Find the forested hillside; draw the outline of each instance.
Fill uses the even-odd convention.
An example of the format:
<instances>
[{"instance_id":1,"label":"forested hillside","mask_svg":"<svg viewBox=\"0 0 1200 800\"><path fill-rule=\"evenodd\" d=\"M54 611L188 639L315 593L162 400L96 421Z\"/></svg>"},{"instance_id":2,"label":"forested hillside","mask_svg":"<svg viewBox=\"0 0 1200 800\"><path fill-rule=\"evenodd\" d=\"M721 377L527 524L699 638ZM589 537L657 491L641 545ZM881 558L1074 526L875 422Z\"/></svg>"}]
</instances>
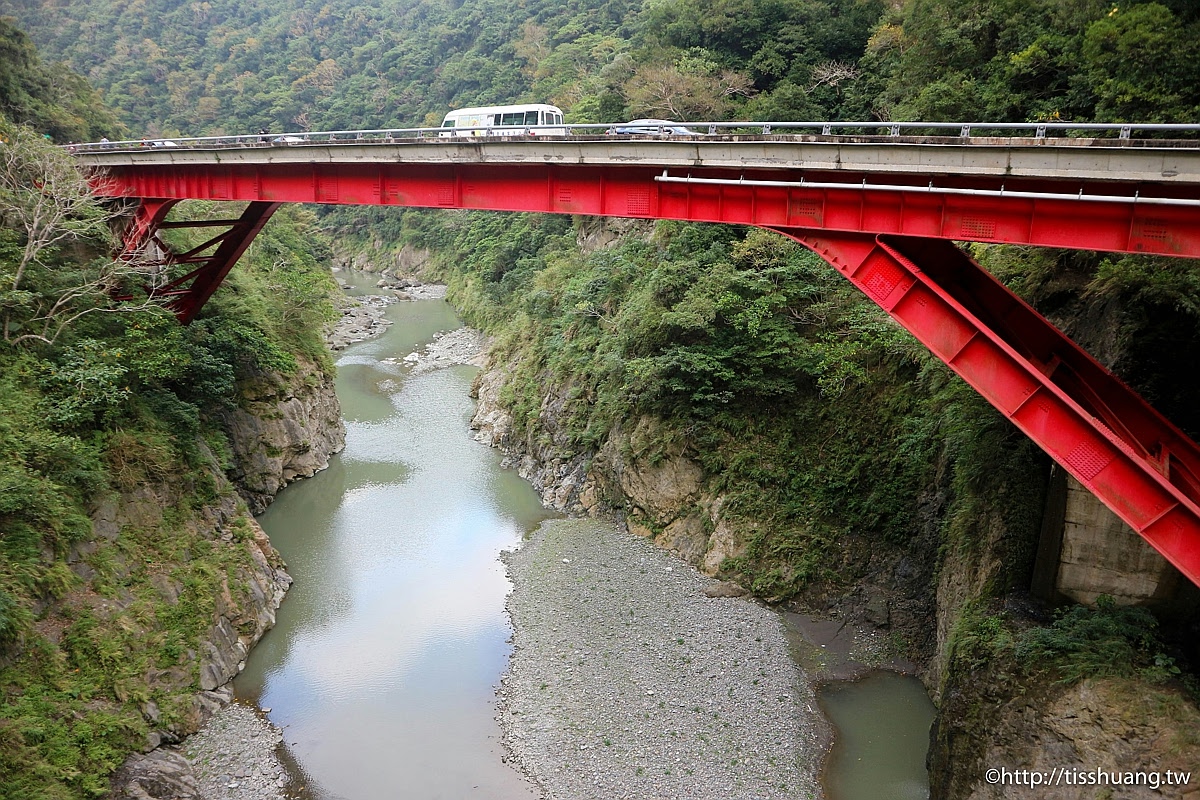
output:
<instances>
[{"instance_id":1,"label":"forested hillside","mask_svg":"<svg viewBox=\"0 0 1200 800\"><path fill-rule=\"evenodd\" d=\"M88 82L59 63L44 64L35 47L22 30L10 19L0 18L0 114L10 122L27 126L46 135L59 142L96 140L107 132L118 134L125 130L114 111L100 103L98 92Z\"/></svg>"},{"instance_id":2,"label":"forested hillside","mask_svg":"<svg viewBox=\"0 0 1200 800\"><path fill-rule=\"evenodd\" d=\"M9 800L94 797L107 793L109 774L131 753L193 731L199 722L197 694L213 628L221 617L243 621L243 635L263 630L251 584L270 586L279 559L270 560L229 477L237 467L223 421L255 393L318 378L330 365L319 331L332 312L327 254L310 212L288 209L244 260L234 281L202 319L185 329L158 303L133 302L114 306L109 293L145 281L137 266L112 261L111 209L94 200L67 153L46 139L88 139L123 130L86 82L61 66L45 66L21 31L0 19L0 271L0 795Z\"/></svg>"},{"instance_id":3,"label":"forested hillside","mask_svg":"<svg viewBox=\"0 0 1200 800\"><path fill-rule=\"evenodd\" d=\"M1200 107L1199 10L1187 1L1113 3L1106 0L915 0L895 5L876 0L728 0L703 4L677 0L637 3L626 0L527 1L515 6L498 0L338 0L74 1L1 0L0 13L12 15L52 61L62 61L95 85L134 133L178 135L289 129L328 130L435 124L449 107L522 100L555 102L576 122L606 122L645 115L688 120L728 118L771 120L836 119L1015 121L1052 118L1107 121L1189 121Z\"/></svg>"},{"instance_id":4,"label":"forested hillside","mask_svg":"<svg viewBox=\"0 0 1200 800\"><path fill-rule=\"evenodd\" d=\"M1172 753L1200 750L1189 658L1195 658L1196 615L1170 608L1161 621L1143 609L1078 609L1057 615L1026 600L1050 468L1047 458L813 255L760 231L671 223L624 225L551 217L339 208L319 221L338 235L339 256L390 267L398 250L427 251L467 319L497 337L493 363L510 377L502 397L515 422L514 439L599 473L614 452L626 463L656 464L681 456L699 463L734 550L719 569L767 598L792 598L853 616L882 594L898 649L921 662L941 708L932 757L938 796L966 795L1002 726L1019 727L1024 696L1047 708L1084 685L1101 704L1114 693ZM101 134L166 135L273 130L327 130L435 124L449 107L519 100L555 102L572 122L611 122L645 115L675 119L1194 122L1200 119L1200 7L1186 0L1114 3L1107 0L812 0L429 2L0 0L49 61L62 61L97 87L119 122L97 117L71 129L27 101L8 101L15 117L60 140ZM4 519L65 551L69 534L37 515L51 496L76 511L52 519L81 521L86 502L79 470L104 463L114 432L137 431L134 441L161 441L157 402L202 420L238 371L259 364L289 367L270 303L255 292L278 278L278 258L242 263L202 320L182 333L148 310L143 317L164 343L115 368L105 354L144 335L122 319L85 322L53 345L9 348L10 419L25 420L30 407L50 409L28 424L86 460L44 464L19 442L21 484L45 487ZM1075 335L1193 436L1198 435L1200 272L1192 261L975 246L973 254L1016 291ZM53 587L11 567L10 640L32 635L32 610ZM318 221L300 212L276 217L267 230L282 240L312 233ZM48 734L0 723L0 733L41 754ZM301 257L293 277L308 292L320 253ZM179 379L185 367L213 375L213 395ZM662 536L660 521L630 514L627 521ZM150 399L132 406L116 403L125 390ZM48 680L67 681L70 659ZM701 520L713 506L680 510ZM81 778L54 779L79 792ZM111 763L92 758L90 775ZM614 491L610 510L626 512ZM714 535L711 516L698 535Z\"/></svg>"}]
</instances>

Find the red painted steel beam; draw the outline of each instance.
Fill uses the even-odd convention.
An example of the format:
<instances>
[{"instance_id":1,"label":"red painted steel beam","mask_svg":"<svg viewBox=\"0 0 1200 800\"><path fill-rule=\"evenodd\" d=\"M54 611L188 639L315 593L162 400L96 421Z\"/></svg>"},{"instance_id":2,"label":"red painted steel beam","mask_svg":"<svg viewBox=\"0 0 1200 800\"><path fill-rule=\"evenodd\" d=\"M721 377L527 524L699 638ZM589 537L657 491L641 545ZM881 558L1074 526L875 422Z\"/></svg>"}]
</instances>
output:
<instances>
[{"instance_id":1,"label":"red painted steel beam","mask_svg":"<svg viewBox=\"0 0 1200 800\"><path fill-rule=\"evenodd\" d=\"M899 322L1198 586L1200 576L1200 449L1159 413L949 241L786 228L774 228L815 251Z\"/></svg>"},{"instance_id":2,"label":"red painted steel beam","mask_svg":"<svg viewBox=\"0 0 1200 800\"><path fill-rule=\"evenodd\" d=\"M260 202L248 203L239 219L165 222L166 215L179 200L152 199L143 201L139 206L123 238L123 250L120 257L127 260L140 259L163 270L180 264L197 265L194 269L160 286L144 286L146 293L152 297L170 297L168 305L183 324L189 323L213 294L280 204ZM163 229L203 228L222 227L227 229L184 253L177 253L158 236ZM150 255L151 244L160 256Z\"/></svg>"},{"instance_id":3,"label":"red painted steel beam","mask_svg":"<svg viewBox=\"0 0 1200 800\"><path fill-rule=\"evenodd\" d=\"M1200 204L1170 205L1170 201L1196 202L1195 187L954 176L939 177L935 191L919 178L857 174L803 172L804 180L824 187L800 186L797 170L735 172L712 169L694 172L692 178L730 181L723 185L663 182L663 170L646 166L471 163L435 164L355 163L279 163L211 165L140 164L109 167L102 191L133 197L382 205L601 215L894 234L933 238L1108 251L1200 257ZM1120 203L1067 198L1099 195L1124 198ZM887 191L862 188L863 184L903 187ZM772 182L798 184L789 186L761 185ZM996 194L955 194L964 191Z\"/></svg>"},{"instance_id":4,"label":"red painted steel beam","mask_svg":"<svg viewBox=\"0 0 1200 800\"><path fill-rule=\"evenodd\" d=\"M226 276L280 204L263 202L250 202L239 219L234 223L227 235L220 238L220 243L210 259L196 272L187 292L173 302L173 307L180 320L185 324L191 321L223 281Z\"/></svg>"},{"instance_id":5,"label":"red painted steel beam","mask_svg":"<svg viewBox=\"0 0 1200 800\"><path fill-rule=\"evenodd\" d=\"M179 199L141 198L122 237L122 250L119 257L125 260L133 259L161 226L170 210L180 201Z\"/></svg>"}]
</instances>

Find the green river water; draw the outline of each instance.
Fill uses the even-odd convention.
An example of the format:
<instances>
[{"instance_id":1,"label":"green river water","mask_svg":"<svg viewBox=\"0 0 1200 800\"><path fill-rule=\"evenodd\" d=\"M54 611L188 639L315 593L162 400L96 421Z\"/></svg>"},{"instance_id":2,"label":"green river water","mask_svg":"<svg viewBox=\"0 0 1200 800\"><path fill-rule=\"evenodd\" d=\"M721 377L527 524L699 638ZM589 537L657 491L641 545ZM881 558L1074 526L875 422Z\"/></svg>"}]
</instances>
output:
<instances>
[{"instance_id":1,"label":"green river water","mask_svg":"<svg viewBox=\"0 0 1200 800\"><path fill-rule=\"evenodd\" d=\"M393 304L386 314L394 323L382 337L347 348L338 359L337 389L347 428L347 445L326 470L285 490L259 519L295 578L273 629L253 651L234 686L239 697L270 709L270 720L283 728L287 753L307 797L316 800L374 800L384 798L521 800L537 796L522 777L504 762L494 692L511 650L504 601L510 587L498 556L549 516L526 481L499 466L500 454L472 440L467 424L474 405L468 394L476 369L462 366L408 377L401 363L385 364L461 323L444 300ZM893 675L880 691L870 680L823 692L822 703L840 731L825 777L832 800L901 800L928 796L922 753L913 742L928 734L928 699L917 713L919 682ZM898 738L907 740L902 758L881 757Z\"/></svg>"}]
</instances>

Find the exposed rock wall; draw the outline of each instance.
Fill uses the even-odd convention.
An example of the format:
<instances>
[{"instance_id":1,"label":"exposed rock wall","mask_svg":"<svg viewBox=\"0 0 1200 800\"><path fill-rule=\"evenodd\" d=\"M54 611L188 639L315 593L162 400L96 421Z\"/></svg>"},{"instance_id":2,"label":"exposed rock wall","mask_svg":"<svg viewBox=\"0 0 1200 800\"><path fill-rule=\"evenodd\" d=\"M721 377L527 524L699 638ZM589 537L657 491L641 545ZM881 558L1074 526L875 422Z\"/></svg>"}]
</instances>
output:
<instances>
[{"instance_id":1,"label":"exposed rock wall","mask_svg":"<svg viewBox=\"0 0 1200 800\"><path fill-rule=\"evenodd\" d=\"M228 568L219 577L210 625L198 649L187 652L188 667L181 666L146 675L149 684L191 694L190 708L182 719L152 733L143 753L131 756L112 778L112 798L201 798L196 781L185 759L169 745L198 730L210 716L233 698L228 682L240 672L249 651L275 623L276 612L291 582L282 559L256 521L240 506L239 493L253 513L263 509L284 485L326 467L330 456L344 446L344 429L331 375L314 364L304 364L290 379L277 375L259 375L242 382L241 406L222 415L235 460L228 470L233 485L213 461L211 477L218 488L219 500L197 511L189 524L195 534L224 552ZM114 542L124 529L148 530L163 523L164 511L179 506L183 499L180 486L141 487L96 509L93 518L98 541ZM182 586L165 570L150 579L168 605L178 603ZM152 703L142 711L148 721L155 722L159 713ZM83 574L87 569L82 552L75 568Z\"/></svg>"},{"instance_id":2,"label":"exposed rock wall","mask_svg":"<svg viewBox=\"0 0 1200 800\"><path fill-rule=\"evenodd\" d=\"M398 250L392 250L389 244L379 238L370 242L368 250L348 251L343 245L335 248L335 263L337 267L398 277L409 275L419 275L428 267L432 257L431 250L405 245Z\"/></svg>"},{"instance_id":3,"label":"exposed rock wall","mask_svg":"<svg viewBox=\"0 0 1200 800\"><path fill-rule=\"evenodd\" d=\"M224 412L221 417L234 453L230 476L253 513L261 513L282 487L299 478L310 476L326 466L330 456L344 448L345 434L332 376L315 364L302 361L297 374L288 378L272 373L249 376L239 383L240 396L238 407Z\"/></svg>"},{"instance_id":4,"label":"exposed rock wall","mask_svg":"<svg viewBox=\"0 0 1200 800\"><path fill-rule=\"evenodd\" d=\"M142 713L152 728L144 750L175 741L195 731L212 712L231 698L222 688L239 671L249 650L274 625L276 611L292 581L282 560L257 522L244 511L230 484L218 478L219 499L178 520L191 487L170 484L144 485L131 492L107 498L92 512L94 539L77 545L67 559L73 571L87 582L96 576L91 557L108 548L106 559L112 566L111 578L127 582L146 580L166 608L178 606L184 593L190 564L154 563L142 577L139 566L122 559L118 538L142 536L157 529L188 543L206 543L213 555L206 569L222 563L229 568L218 577L212 616L197 648L189 648L178 664L146 673L145 683L160 694L193 693L182 714L169 722L160 720L159 710L152 701L143 705ZM100 597L85 589L63 601L72 604L88 603L93 614L116 618L136 599L131 592L115 599Z\"/></svg>"},{"instance_id":5,"label":"exposed rock wall","mask_svg":"<svg viewBox=\"0 0 1200 800\"><path fill-rule=\"evenodd\" d=\"M823 592L818 586L806 600L849 622L867 622L917 640L910 654L922 661L922 677L940 707L929 754L934 798L994 798L1014 796L1013 787L991 786L985 779L986 768L1033 769L1044 767L1113 768L1134 764L1145 770L1180 768L1179 754L1193 758L1195 741L1179 736L1197 715L1195 705L1133 681L1092 681L1069 687L1014 681L1012 665L985 665L973 671L952 660L956 634L964 619L1033 563L1028 533L1011 529L1003 508L990 507L975 516L957 541L945 542L942 528L950 487L934 484L922 500L918 532L906 547L855 545L850 531L843 546L850 560L837 566L854 585ZM745 534L722 517L723 498L710 490L711 482L683 445L654 450L652 459L641 444L658 438L653 418L635 419L615 428L596 452L576 452L562 427L569 387L546 388L537 421L524 436L517 436L501 392L512 366L494 363L477 378L476 438L504 450L507 461L535 486L547 507L593 515L619 514L631 532L650 538L714 575L724 559L745 552ZM1014 594L1009 600L1013 616L1027 620L1043 612L1035 604ZM1095 796L1073 786L1046 797L1078 798ZM1082 514L1078 497L1071 514Z\"/></svg>"},{"instance_id":6,"label":"exposed rock wall","mask_svg":"<svg viewBox=\"0 0 1200 800\"><path fill-rule=\"evenodd\" d=\"M615 427L597 453L575 451L560 422L565 401L561 392L548 392L536 425L523 439L514 435L512 419L501 400L501 392L510 370L506 366L493 364L478 375L473 392L478 402L472 424L478 440L504 450L506 463L532 484L545 506L566 512L596 516L618 516L632 533L652 540L710 574L715 574L725 558L740 554L745 547L742 538L720 515L723 499L709 491L703 470L682 445L671 446L664 452L656 450L652 458L642 452L641 444L655 439L660 422L647 416Z\"/></svg>"},{"instance_id":7,"label":"exposed rock wall","mask_svg":"<svg viewBox=\"0 0 1200 800\"><path fill-rule=\"evenodd\" d=\"M1126 679L1090 679L1068 687L1053 683L1017 684L1001 671L983 667L943 696L940 717L954 716L955 736L936 740L931 753L932 797L971 800L998 800L1025 796L1060 800L1088 800L1111 797L1151 800L1155 798L1191 799L1200 795L1195 768L1200 762L1200 711L1177 692ZM1052 776L1055 769L1075 774L1102 771L1109 775L1135 773L1130 779L1144 781L1139 785L1107 786L1050 779L1037 788L987 780L988 770L1029 770ZM1188 786L1153 785L1152 781L1164 782L1166 771L1192 772Z\"/></svg>"},{"instance_id":8,"label":"exposed rock wall","mask_svg":"<svg viewBox=\"0 0 1200 800\"><path fill-rule=\"evenodd\" d=\"M472 425L479 440L504 451L505 463L533 484L545 506L572 513L619 518L633 534L649 538L711 575L718 575L725 560L745 555L749 530L723 514L726 500L684 444L649 445L663 440L660 421L647 416L616 425L596 452L576 452L561 425L570 387L547 388L536 424L522 437L514 433L512 417L500 398L512 366L493 362L477 376L474 392L478 402ZM936 566L939 516L944 499L936 490L922 504L922 531L904 548L864 542L851 531L846 534L845 557L856 561L842 566L860 578L851 591L815 586L806 602L853 623L862 623L893 629L912 642L908 658L923 658L931 652L933 638L928 628L935 611L929 591Z\"/></svg>"}]
</instances>

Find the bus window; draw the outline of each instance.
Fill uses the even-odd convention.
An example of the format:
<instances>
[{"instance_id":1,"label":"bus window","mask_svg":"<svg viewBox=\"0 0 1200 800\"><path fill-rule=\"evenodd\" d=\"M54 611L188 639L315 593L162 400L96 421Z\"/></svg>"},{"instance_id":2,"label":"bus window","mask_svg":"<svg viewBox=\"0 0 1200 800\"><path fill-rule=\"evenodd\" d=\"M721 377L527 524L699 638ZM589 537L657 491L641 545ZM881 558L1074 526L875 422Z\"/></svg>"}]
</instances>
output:
<instances>
[{"instance_id":1,"label":"bus window","mask_svg":"<svg viewBox=\"0 0 1200 800\"><path fill-rule=\"evenodd\" d=\"M538 125L538 111L534 110L535 111L526 111L524 115L524 125Z\"/></svg>"},{"instance_id":2,"label":"bus window","mask_svg":"<svg viewBox=\"0 0 1200 800\"><path fill-rule=\"evenodd\" d=\"M442 127L449 128L455 128L455 120L448 118L443 122Z\"/></svg>"}]
</instances>

